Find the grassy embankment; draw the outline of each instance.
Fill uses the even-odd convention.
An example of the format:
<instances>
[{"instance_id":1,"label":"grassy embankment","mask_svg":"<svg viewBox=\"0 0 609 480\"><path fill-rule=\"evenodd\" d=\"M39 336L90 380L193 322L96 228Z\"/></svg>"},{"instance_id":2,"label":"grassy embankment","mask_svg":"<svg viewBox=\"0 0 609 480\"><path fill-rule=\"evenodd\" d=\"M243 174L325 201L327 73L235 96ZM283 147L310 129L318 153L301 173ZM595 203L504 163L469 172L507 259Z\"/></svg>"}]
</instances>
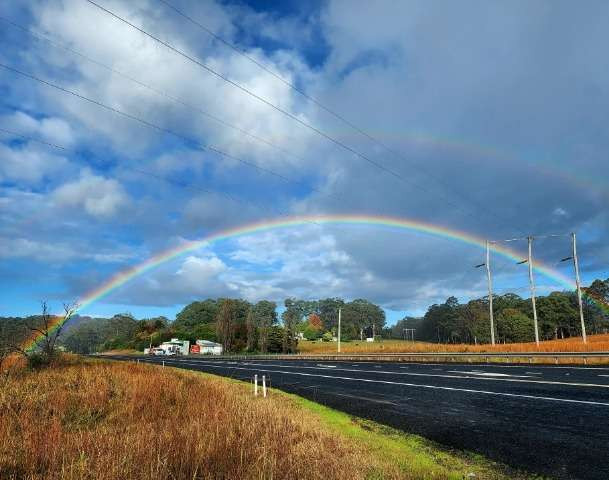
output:
<instances>
[{"instance_id":1,"label":"grassy embankment","mask_svg":"<svg viewBox=\"0 0 609 480\"><path fill-rule=\"evenodd\" d=\"M574 337L566 339L542 341L538 347L534 342L526 343L498 344L494 346L486 344L482 345L460 344L438 344L422 342L413 342L398 340L382 340L375 342L363 342L357 341L343 342L341 346L341 353L432 353L439 352L472 353L533 352L575 352L598 351L609 351L609 334L589 335L587 344L583 344L581 337ZM318 342L300 341L298 347L300 353L336 353L337 346L335 342Z\"/></svg>"},{"instance_id":2,"label":"grassy embankment","mask_svg":"<svg viewBox=\"0 0 609 480\"><path fill-rule=\"evenodd\" d=\"M446 451L420 438L351 417L295 396L273 391L267 399L253 397L249 386L242 383L198 373L138 364L88 361L39 371L23 371L1 379L0 392L0 478L5 479L202 479L366 479L460 479L465 478L490 479L528 478L524 475L509 472L479 457Z\"/></svg>"}]
</instances>

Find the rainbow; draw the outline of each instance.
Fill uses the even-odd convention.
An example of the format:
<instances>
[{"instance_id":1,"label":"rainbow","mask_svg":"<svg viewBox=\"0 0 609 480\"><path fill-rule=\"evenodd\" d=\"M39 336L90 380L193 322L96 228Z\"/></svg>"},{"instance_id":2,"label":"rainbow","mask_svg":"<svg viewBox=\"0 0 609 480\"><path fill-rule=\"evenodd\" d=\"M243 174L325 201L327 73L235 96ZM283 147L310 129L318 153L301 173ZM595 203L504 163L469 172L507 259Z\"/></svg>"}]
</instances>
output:
<instances>
[{"instance_id":1,"label":"rainbow","mask_svg":"<svg viewBox=\"0 0 609 480\"><path fill-rule=\"evenodd\" d=\"M442 149L464 155L458 159L460 163L466 163L470 164L484 162L488 159L492 159L494 165L498 165L503 169L517 171L522 175L520 162L514 161L520 157L515 153L479 142L468 142L462 139L445 136L438 136L420 131L403 132L399 131L391 133L370 130L369 133L376 138L397 142L415 147L425 148ZM532 175L537 175L555 179L584 189L605 198L609 197L609 190L602 176L585 175L582 169L570 168L555 161L546 163L527 158L525 169ZM361 138L361 136L350 131L343 131L339 130L332 133L346 139Z\"/></svg>"},{"instance_id":2,"label":"rainbow","mask_svg":"<svg viewBox=\"0 0 609 480\"><path fill-rule=\"evenodd\" d=\"M394 217L351 214L334 214L332 215L316 215L283 217L279 219L267 220L239 226L214 233L197 240L186 242L152 256L143 262L117 273L102 285L84 295L79 301L77 310L82 310L112 293L133 279L138 277L175 258L221 241L260 233L273 230L301 227L306 224L361 225L392 228L444 238L477 247L485 248L486 240L475 235L441 226L410 219ZM575 288L574 282L566 276L554 269L537 262L535 268L537 272L560 283L564 287L571 290ZM518 261L522 259L523 255L500 244L491 243L490 248L494 253L511 260ZM42 337L31 338L24 346L25 351L34 350ZM66 320L58 315L52 329L59 329Z\"/></svg>"}]
</instances>

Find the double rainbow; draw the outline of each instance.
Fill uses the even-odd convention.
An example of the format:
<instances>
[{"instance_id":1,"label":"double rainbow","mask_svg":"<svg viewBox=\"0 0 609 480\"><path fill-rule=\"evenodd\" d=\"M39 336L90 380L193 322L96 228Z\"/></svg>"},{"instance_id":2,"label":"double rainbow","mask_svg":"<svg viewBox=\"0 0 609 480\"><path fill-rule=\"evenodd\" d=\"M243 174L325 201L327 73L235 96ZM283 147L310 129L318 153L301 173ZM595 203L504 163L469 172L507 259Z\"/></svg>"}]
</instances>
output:
<instances>
[{"instance_id":1,"label":"double rainbow","mask_svg":"<svg viewBox=\"0 0 609 480\"><path fill-rule=\"evenodd\" d=\"M312 223L342 225L364 225L399 229L444 238L473 246L485 248L485 239L468 233L447 228L442 226L404 218L350 214L338 214L336 215L322 215L296 216L247 224L208 235L201 239L184 243L159 253L141 263L116 274L103 284L83 296L78 303L78 310L85 309L120 288L131 280L144 274L169 261L188 253L224 240L237 238L269 231L297 227ZM543 275L556 281L567 289L573 290L575 286L574 282L562 273L546 265L536 262L535 270ZM491 251L507 259L519 261L523 255L500 244L491 244ZM23 347L29 352L35 348L42 336L37 336L27 341ZM53 331L61 327L66 319L58 315L52 327ZM597 299L591 299L605 308L608 307Z\"/></svg>"}]
</instances>

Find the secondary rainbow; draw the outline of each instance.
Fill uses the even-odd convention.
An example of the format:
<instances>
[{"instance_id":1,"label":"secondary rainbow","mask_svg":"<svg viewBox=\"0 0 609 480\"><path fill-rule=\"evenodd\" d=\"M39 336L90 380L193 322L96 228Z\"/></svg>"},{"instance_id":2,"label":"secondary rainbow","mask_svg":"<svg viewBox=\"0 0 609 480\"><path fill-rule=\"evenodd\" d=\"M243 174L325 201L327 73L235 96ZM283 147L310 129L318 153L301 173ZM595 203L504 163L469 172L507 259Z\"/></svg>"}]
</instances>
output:
<instances>
[{"instance_id":1,"label":"secondary rainbow","mask_svg":"<svg viewBox=\"0 0 609 480\"><path fill-rule=\"evenodd\" d=\"M440 237L485 249L486 240L469 233L411 219L395 217L348 214L336 214L334 215L314 215L285 217L243 225L210 234L200 239L182 243L172 248L159 253L139 264L120 272L113 276L106 282L83 296L78 302L78 310L84 309L118 289L133 279L142 275L169 261L217 242L274 230L327 224L340 225L363 225L405 230ZM574 282L562 273L536 261L535 268L541 274L558 282L564 287L571 290L575 288ZM497 254L506 258L519 261L523 258L523 254L499 244L491 243L490 249ZM34 350L41 337L30 339L23 347L27 350ZM52 329L58 328L66 321L59 315Z\"/></svg>"}]
</instances>

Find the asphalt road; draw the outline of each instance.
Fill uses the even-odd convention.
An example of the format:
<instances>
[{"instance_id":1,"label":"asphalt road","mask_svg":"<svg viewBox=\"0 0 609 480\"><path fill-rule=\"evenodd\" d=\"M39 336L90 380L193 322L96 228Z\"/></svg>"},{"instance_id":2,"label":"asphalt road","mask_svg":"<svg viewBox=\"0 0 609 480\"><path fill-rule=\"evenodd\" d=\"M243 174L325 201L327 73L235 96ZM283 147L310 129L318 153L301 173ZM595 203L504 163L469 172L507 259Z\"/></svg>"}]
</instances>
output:
<instances>
[{"instance_id":1,"label":"asphalt road","mask_svg":"<svg viewBox=\"0 0 609 480\"><path fill-rule=\"evenodd\" d=\"M256 361L231 361L189 356L185 357L139 357L141 361L159 363L164 360L167 366L203 371L249 381L254 374L265 375L273 387L299 395L350 414L369 419L409 432L418 434L448 446L480 453L490 458L528 471L562 479L609 480L609 368L594 367L518 366L374 362ZM134 357L114 356L115 359L135 361Z\"/></svg>"}]
</instances>

